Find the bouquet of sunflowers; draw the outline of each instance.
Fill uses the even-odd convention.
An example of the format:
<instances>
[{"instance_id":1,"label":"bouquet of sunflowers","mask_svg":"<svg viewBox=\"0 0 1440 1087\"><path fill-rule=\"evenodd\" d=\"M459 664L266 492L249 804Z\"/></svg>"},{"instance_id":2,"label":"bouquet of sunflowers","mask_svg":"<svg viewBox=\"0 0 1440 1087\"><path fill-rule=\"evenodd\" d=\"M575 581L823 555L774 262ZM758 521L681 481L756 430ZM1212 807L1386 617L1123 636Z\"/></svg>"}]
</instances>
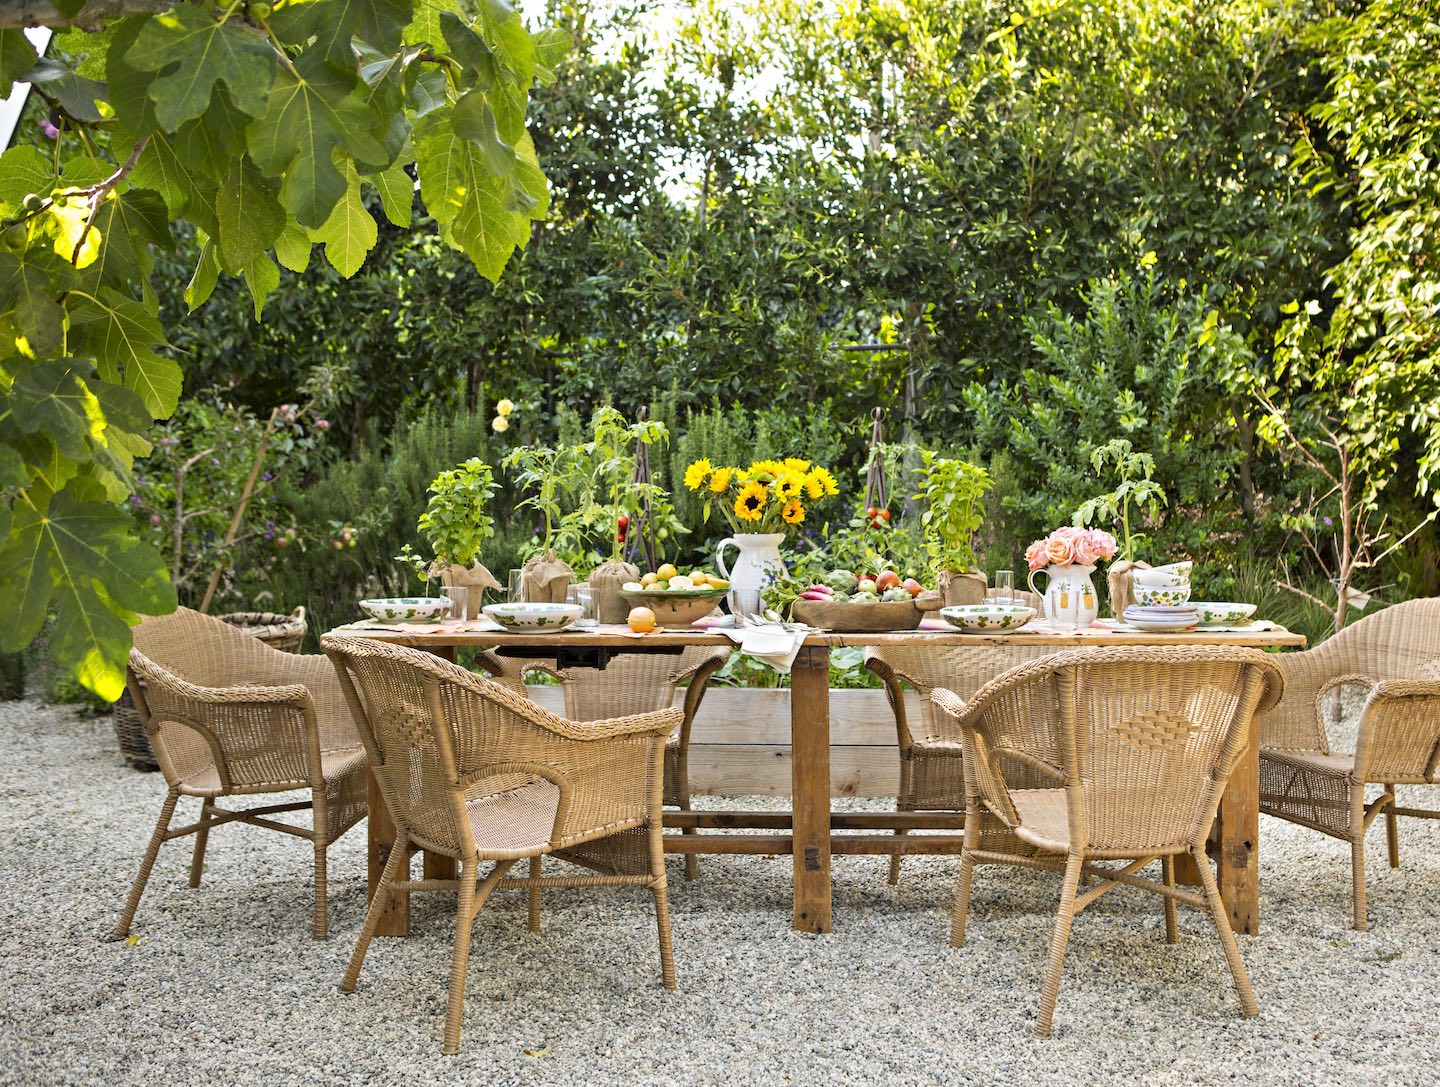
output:
<instances>
[{"instance_id":1,"label":"bouquet of sunflowers","mask_svg":"<svg viewBox=\"0 0 1440 1087\"><path fill-rule=\"evenodd\" d=\"M707 523L713 506L717 506L735 533L766 533L799 531L810 506L839 492L831 471L805 460L787 457L784 461L762 460L754 462L747 468L712 465L708 459L697 460L687 467L684 478L685 487L693 491L708 491L702 510Z\"/></svg>"}]
</instances>

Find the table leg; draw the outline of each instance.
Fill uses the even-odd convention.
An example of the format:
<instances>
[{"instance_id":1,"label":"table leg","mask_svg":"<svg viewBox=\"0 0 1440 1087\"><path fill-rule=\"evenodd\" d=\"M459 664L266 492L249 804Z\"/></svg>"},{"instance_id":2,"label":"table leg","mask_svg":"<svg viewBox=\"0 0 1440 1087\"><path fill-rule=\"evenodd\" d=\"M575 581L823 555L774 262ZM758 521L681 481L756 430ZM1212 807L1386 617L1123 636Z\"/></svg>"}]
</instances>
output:
<instances>
[{"instance_id":1,"label":"table leg","mask_svg":"<svg viewBox=\"0 0 1440 1087\"><path fill-rule=\"evenodd\" d=\"M396 839L396 833L377 780L372 771L369 775L368 796L369 815L367 821L368 833L367 898L373 898L382 873ZM375 935L388 936L408 936L410 928L409 892L392 895L378 923ZM402 878L409 879L408 864Z\"/></svg>"},{"instance_id":2,"label":"table leg","mask_svg":"<svg viewBox=\"0 0 1440 1087\"><path fill-rule=\"evenodd\" d=\"M793 927L799 931L822 933L831 931L831 882L829 730L829 648L805 646L800 649L792 671L791 700L793 822Z\"/></svg>"},{"instance_id":3,"label":"table leg","mask_svg":"<svg viewBox=\"0 0 1440 1087\"><path fill-rule=\"evenodd\" d=\"M1217 879L1221 896L1226 904L1232 927L1236 933L1259 935L1259 882L1258 859L1259 819L1259 757L1258 726L1252 717L1249 742L1234 767L1218 810L1216 844Z\"/></svg>"}]
</instances>

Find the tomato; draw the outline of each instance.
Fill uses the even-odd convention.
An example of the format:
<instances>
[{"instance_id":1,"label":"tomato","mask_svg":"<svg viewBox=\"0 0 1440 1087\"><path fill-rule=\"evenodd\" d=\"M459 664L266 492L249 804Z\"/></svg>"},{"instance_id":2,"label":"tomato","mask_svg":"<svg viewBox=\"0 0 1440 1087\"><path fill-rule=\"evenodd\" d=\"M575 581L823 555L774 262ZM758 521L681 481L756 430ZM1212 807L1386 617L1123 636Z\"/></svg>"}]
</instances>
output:
<instances>
[{"instance_id":1,"label":"tomato","mask_svg":"<svg viewBox=\"0 0 1440 1087\"><path fill-rule=\"evenodd\" d=\"M869 506L865 512L865 516L872 521L877 517L877 509L873 506Z\"/></svg>"},{"instance_id":2,"label":"tomato","mask_svg":"<svg viewBox=\"0 0 1440 1087\"><path fill-rule=\"evenodd\" d=\"M887 522L891 520L891 512L887 509L882 509L879 513L880 518Z\"/></svg>"}]
</instances>

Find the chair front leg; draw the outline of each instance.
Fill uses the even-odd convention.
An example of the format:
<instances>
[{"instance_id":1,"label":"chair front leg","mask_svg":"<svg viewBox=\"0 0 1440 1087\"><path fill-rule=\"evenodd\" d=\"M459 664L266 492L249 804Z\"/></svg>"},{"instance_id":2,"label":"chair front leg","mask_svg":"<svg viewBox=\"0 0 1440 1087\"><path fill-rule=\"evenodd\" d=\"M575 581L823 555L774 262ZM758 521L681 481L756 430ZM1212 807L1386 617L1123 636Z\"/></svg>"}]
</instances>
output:
<instances>
[{"instance_id":1,"label":"chair front leg","mask_svg":"<svg viewBox=\"0 0 1440 1087\"><path fill-rule=\"evenodd\" d=\"M902 755L900 765L900 780L896 803L896 812L913 810L914 802L912 780L913 753L909 755ZM888 883L893 886L898 884L900 878L903 855L895 852L890 859L888 877ZM895 835L903 835L907 832L902 828L896 828Z\"/></svg>"},{"instance_id":2,"label":"chair front leg","mask_svg":"<svg viewBox=\"0 0 1440 1087\"><path fill-rule=\"evenodd\" d=\"M1179 940L1178 921L1178 911L1176 899L1167 895L1164 899L1164 909L1166 942L1171 945L1178 944ZM1176 887L1174 856L1169 855L1162 858L1162 876L1165 886L1172 889Z\"/></svg>"},{"instance_id":3,"label":"chair front leg","mask_svg":"<svg viewBox=\"0 0 1440 1087\"><path fill-rule=\"evenodd\" d=\"M323 790L315 789L312 795L314 875L314 912L312 933L313 939L324 940L328 938L327 873L328 829L328 806Z\"/></svg>"},{"instance_id":4,"label":"chair front leg","mask_svg":"<svg viewBox=\"0 0 1440 1087\"><path fill-rule=\"evenodd\" d=\"M542 875L543 865L542 857L538 855L530 859L529 872L527 930L531 932L539 932L541 927L541 895L540 880Z\"/></svg>"},{"instance_id":5,"label":"chair front leg","mask_svg":"<svg viewBox=\"0 0 1440 1087\"><path fill-rule=\"evenodd\" d=\"M189 874L189 887L198 888L201 883L213 807L213 800L207 797L203 802Z\"/></svg>"},{"instance_id":6,"label":"chair front leg","mask_svg":"<svg viewBox=\"0 0 1440 1087\"><path fill-rule=\"evenodd\" d=\"M1390 867L1399 869L1400 865L1398 828L1398 817L1395 813L1395 808L1398 802L1395 784L1387 783L1385 787L1390 797L1385 809L1387 842Z\"/></svg>"},{"instance_id":7,"label":"chair front leg","mask_svg":"<svg viewBox=\"0 0 1440 1087\"><path fill-rule=\"evenodd\" d=\"M1072 851L1067 857L1058 912L1050 949L1046 976L1043 983L1040 1006L1034 1033L1036 1037L1047 1038L1051 1035L1054 1009L1057 1002L1062 970L1074 915L1074 903L1084 862L1084 854Z\"/></svg>"},{"instance_id":8,"label":"chair front leg","mask_svg":"<svg viewBox=\"0 0 1440 1087\"><path fill-rule=\"evenodd\" d=\"M162 843L166 840L167 832L179 798L178 790L171 788L167 794L140 868L132 887L120 920L113 933L113 939L122 939L127 936Z\"/></svg>"},{"instance_id":9,"label":"chair front leg","mask_svg":"<svg viewBox=\"0 0 1440 1087\"><path fill-rule=\"evenodd\" d=\"M677 989L677 980L674 962L668 902L668 894L662 835L663 831L658 810L652 819L649 834L649 850L652 881L651 887L654 900L660 955L663 987L669 990Z\"/></svg>"},{"instance_id":10,"label":"chair front leg","mask_svg":"<svg viewBox=\"0 0 1440 1087\"><path fill-rule=\"evenodd\" d=\"M459 876L459 900L457 908L456 928L443 1041L443 1052L447 1055L458 1055L469 949L474 919L495 887L515 862L511 860L497 862L484 881L478 884L476 880L478 861L473 858L461 860Z\"/></svg>"},{"instance_id":11,"label":"chair front leg","mask_svg":"<svg viewBox=\"0 0 1440 1087\"><path fill-rule=\"evenodd\" d=\"M678 751L676 778L676 797L679 810L687 812L691 810L691 799L688 768L688 742L681 744ZM686 853L684 862L686 881L695 881L698 877L698 854ZM682 834L693 835L698 834L698 827L688 826L682 829Z\"/></svg>"},{"instance_id":12,"label":"chair front leg","mask_svg":"<svg viewBox=\"0 0 1440 1087\"><path fill-rule=\"evenodd\" d=\"M1357 784L1351 787L1351 803L1350 836L1352 855L1352 886L1353 928L1357 931L1368 931L1366 878L1364 841L1367 825L1365 817L1364 784Z\"/></svg>"}]
</instances>

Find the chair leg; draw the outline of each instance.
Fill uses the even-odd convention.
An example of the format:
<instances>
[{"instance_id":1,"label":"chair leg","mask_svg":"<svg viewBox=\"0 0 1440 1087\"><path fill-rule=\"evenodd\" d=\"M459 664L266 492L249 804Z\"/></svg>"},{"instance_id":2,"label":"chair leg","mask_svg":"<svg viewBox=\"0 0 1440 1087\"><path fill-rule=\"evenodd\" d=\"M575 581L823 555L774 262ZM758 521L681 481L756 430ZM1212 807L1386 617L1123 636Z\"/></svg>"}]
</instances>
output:
<instances>
[{"instance_id":1,"label":"chair leg","mask_svg":"<svg viewBox=\"0 0 1440 1087\"><path fill-rule=\"evenodd\" d=\"M207 847L213 801L207 797L203 802L196 839L193 850L189 876L189 887L198 888L201 884L204 860Z\"/></svg>"},{"instance_id":2,"label":"chair leg","mask_svg":"<svg viewBox=\"0 0 1440 1087\"><path fill-rule=\"evenodd\" d=\"M967 850L962 852L961 867L952 912L950 945L955 948L964 947L964 942L975 862L971 854Z\"/></svg>"},{"instance_id":3,"label":"chair leg","mask_svg":"<svg viewBox=\"0 0 1440 1087\"><path fill-rule=\"evenodd\" d=\"M323 840L319 838L313 843L314 857L314 913L312 934L314 939L321 940L328 939L327 865L327 846Z\"/></svg>"},{"instance_id":4,"label":"chair leg","mask_svg":"<svg viewBox=\"0 0 1440 1087\"><path fill-rule=\"evenodd\" d=\"M1389 857L1389 864L1391 868L1400 868L1398 827L1398 817L1394 811L1397 801L1395 794L1395 785L1387 783L1385 787L1391 798L1385 809L1387 842Z\"/></svg>"},{"instance_id":5,"label":"chair leg","mask_svg":"<svg viewBox=\"0 0 1440 1087\"><path fill-rule=\"evenodd\" d=\"M662 975L662 984L665 989L674 990L678 987L674 962L668 901L667 879L663 849L662 828L657 817L650 828L649 847L652 880L651 888L654 900Z\"/></svg>"},{"instance_id":6,"label":"chair leg","mask_svg":"<svg viewBox=\"0 0 1440 1087\"><path fill-rule=\"evenodd\" d=\"M677 805L680 811L691 811L691 800L688 773L688 744L681 747L677 761L675 786ZM686 853L684 861L685 877L688 882L698 879L698 854ZM698 835L698 828L692 827L682 828L682 835Z\"/></svg>"},{"instance_id":7,"label":"chair leg","mask_svg":"<svg viewBox=\"0 0 1440 1087\"><path fill-rule=\"evenodd\" d=\"M459 895L443 1043L443 1052L448 1055L458 1054L469 948L475 912L476 876L476 860L461 861L459 876Z\"/></svg>"},{"instance_id":8,"label":"chair leg","mask_svg":"<svg viewBox=\"0 0 1440 1087\"><path fill-rule=\"evenodd\" d=\"M179 798L179 792L172 789L168 792L139 870L130 892L120 920L113 932L113 939L123 939L128 935L132 922L150 875L160 847L164 841Z\"/></svg>"},{"instance_id":9,"label":"chair leg","mask_svg":"<svg viewBox=\"0 0 1440 1087\"><path fill-rule=\"evenodd\" d=\"M1178 944L1179 940L1178 919L1178 905L1176 899L1165 895L1164 902L1164 907L1166 942L1171 945ZM1166 887L1173 889L1176 885L1175 874L1174 855L1162 858L1163 881Z\"/></svg>"},{"instance_id":10,"label":"chair leg","mask_svg":"<svg viewBox=\"0 0 1440 1087\"><path fill-rule=\"evenodd\" d=\"M348 993L353 992L369 945L391 896L390 885L398 879L409 856L409 842L401 835L392 845L378 884L370 902L366 918L347 969L339 987L341 992Z\"/></svg>"},{"instance_id":11,"label":"chair leg","mask_svg":"<svg viewBox=\"0 0 1440 1087\"><path fill-rule=\"evenodd\" d=\"M530 883L528 889L528 905L527 930L531 932L539 932L541 927L541 901L539 881L541 877L543 864L541 855L530 858L529 871Z\"/></svg>"},{"instance_id":12,"label":"chair leg","mask_svg":"<svg viewBox=\"0 0 1440 1087\"><path fill-rule=\"evenodd\" d=\"M901 868L903 856L897 852L890 857L888 880L889 885L898 885L901 872ZM894 833L897 836L905 836L909 831L905 828L897 828Z\"/></svg>"},{"instance_id":13,"label":"chair leg","mask_svg":"<svg viewBox=\"0 0 1440 1087\"><path fill-rule=\"evenodd\" d=\"M1082 853L1070 853L1067 859L1058 912L1050 949L1047 973L1043 984L1039 1011L1034 1033L1036 1037L1047 1038L1051 1035L1054 1009L1056 1004L1065 954L1068 944L1074 913L1074 903L1084 860Z\"/></svg>"},{"instance_id":14,"label":"chair leg","mask_svg":"<svg viewBox=\"0 0 1440 1087\"><path fill-rule=\"evenodd\" d=\"M1353 928L1357 931L1368 931L1366 880L1364 846L1364 829L1362 821L1357 831L1352 831L1353 836L1351 842L1352 864Z\"/></svg>"},{"instance_id":15,"label":"chair leg","mask_svg":"<svg viewBox=\"0 0 1440 1087\"><path fill-rule=\"evenodd\" d=\"M1242 1007L1242 1013L1247 1018L1258 1016L1258 1004L1243 963L1239 950L1214 874L1201 848L1192 851L1204 888L1208 905L1227 960Z\"/></svg>"}]
</instances>

